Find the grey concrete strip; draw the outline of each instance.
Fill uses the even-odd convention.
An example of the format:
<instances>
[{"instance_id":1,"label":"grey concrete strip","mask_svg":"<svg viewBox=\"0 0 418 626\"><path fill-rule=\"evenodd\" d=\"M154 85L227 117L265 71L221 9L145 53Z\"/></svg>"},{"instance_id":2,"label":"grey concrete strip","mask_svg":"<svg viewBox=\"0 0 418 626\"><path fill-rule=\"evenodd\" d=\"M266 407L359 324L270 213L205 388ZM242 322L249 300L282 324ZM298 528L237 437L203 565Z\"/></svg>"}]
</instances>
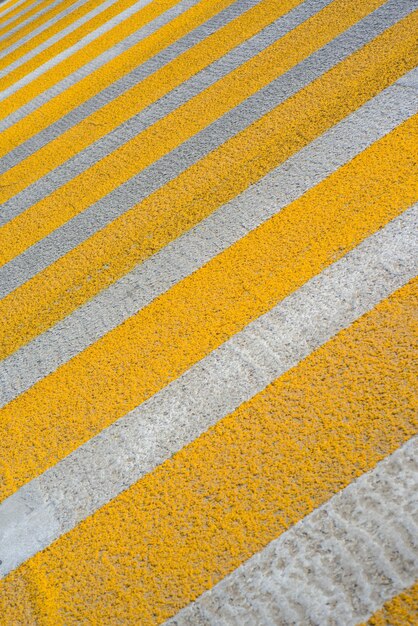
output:
<instances>
[{"instance_id":1,"label":"grey concrete strip","mask_svg":"<svg viewBox=\"0 0 418 626\"><path fill-rule=\"evenodd\" d=\"M187 169L229 139L243 130L315 79L351 54L413 10L410 0L390 0L386 4L300 63L217 120L212 124L92 205L46 237L0 268L0 298L5 296L128 210ZM103 139L92 146L102 146ZM71 160L65 166L71 169ZM32 198L34 186L29 189ZM83 155L89 152L90 147Z\"/></svg>"},{"instance_id":2,"label":"grey concrete strip","mask_svg":"<svg viewBox=\"0 0 418 626\"><path fill-rule=\"evenodd\" d=\"M57 0L50 5L39 11L25 20L21 21L6 33L0 36L0 42L8 39L14 34L42 16L46 14L58 5L61 4L61 0ZM56 22L65 14L69 13L72 7L67 7L56 16L47 21L37 29L35 29L18 40L19 44L18 47L24 43ZM4 57L3 53L0 57Z\"/></svg>"},{"instance_id":3,"label":"grey concrete strip","mask_svg":"<svg viewBox=\"0 0 418 626\"><path fill-rule=\"evenodd\" d=\"M130 48L163 25L167 23L201 0L182 0L173 7L139 30L93 59L75 72L58 82L0 121L0 129L4 129L9 127L56 96L60 94L83 78L89 75L126 50ZM146 76L156 71L196 43L239 15L260 2L260 0L236 0L236 2L222 11L215 17L155 55L157 60L154 65L153 58L139 66L134 70L105 89L91 100L100 103L100 93L104 94L105 102L108 96L112 100L112 88L118 95L141 80L141 76ZM82 113L78 113L78 108L74 110L75 123L87 116ZM36 69L31 75L31 80L35 80L38 76ZM136 79L136 72L140 72L140 77ZM69 121L73 112L69 112Z\"/></svg>"},{"instance_id":4,"label":"grey concrete strip","mask_svg":"<svg viewBox=\"0 0 418 626\"><path fill-rule=\"evenodd\" d=\"M188 370L179 378L38 477L25 485L0 505L0 576L6 574L73 527L137 481L273 381L412 278L418 270L418 262L415 232L418 226L418 205L415 206L364 241L355 249L311 280L264 315L257 319Z\"/></svg>"},{"instance_id":5,"label":"grey concrete strip","mask_svg":"<svg viewBox=\"0 0 418 626\"><path fill-rule=\"evenodd\" d=\"M20 0L14 3L9 3L9 7L0 7L0 18L2 18L23 4L27 0ZM39 4L41 0L36 0L33 4L17 13L17 16L22 15L31 9L33 5ZM15 19L15 15L8 20L4 24L10 23L11 20ZM0 4L6 4L5 2Z\"/></svg>"},{"instance_id":6,"label":"grey concrete strip","mask_svg":"<svg viewBox=\"0 0 418 626\"><path fill-rule=\"evenodd\" d=\"M146 126L140 113L106 137L102 154L107 154L136 134L185 102L263 50L281 37L330 3L333 0L307 0L283 17L277 20L253 37L247 40L172 91L146 110ZM83 104L0 159L0 173L8 170L79 122L145 79L170 61L215 32L225 24L243 13L256 3L252 1L236 3L201 26L170 47L137 68ZM40 181L41 187L38 193L34 190L37 197L44 197L48 190L59 186L66 164ZM0 218L0 223L10 218L11 211L15 213L22 210L18 203L9 203L7 210ZM71 169L77 170L77 158L70 161ZM83 157L83 167L86 168L89 160ZM97 149L92 149L92 156L90 162L94 164L94 153Z\"/></svg>"},{"instance_id":7,"label":"grey concrete strip","mask_svg":"<svg viewBox=\"0 0 418 626\"><path fill-rule=\"evenodd\" d=\"M19 21L18 26L12 29L5 34L0 37L0 41L1 41L8 37L11 33L15 32L19 28L21 28L34 19L36 19L41 13L40 11L36 12L33 17L26 19L28 20L21 21L25 14L41 3L41 0L30 4L24 9L14 15L4 22L0 24L0 29L5 28L15 21ZM46 10L49 10L49 6ZM45 11L41 12L44 13ZM0 17L1 20L1 14Z\"/></svg>"},{"instance_id":8,"label":"grey concrete strip","mask_svg":"<svg viewBox=\"0 0 418 626\"><path fill-rule=\"evenodd\" d=\"M255 56L328 4L331 0L308 0L304 4L285 15L216 61L128 120L31 185L2 205L2 221L23 212L37 202L48 196L57 189L74 178L157 122ZM253 111L257 116L257 107ZM158 178L154 182L158 184ZM241 123L239 129L243 128Z\"/></svg>"},{"instance_id":9,"label":"grey concrete strip","mask_svg":"<svg viewBox=\"0 0 418 626\"><path fill-rule=\"evenodd\" d=\"M418 437L415 437L376 466L278 538L193 603L166 622L166 626L295 626L353 626L368 618L388 600L413 584L418 577Z\"/></svg>"},{"instance_id":10,"label":"grey concrete strip","mask_svg":"<svg viewBox=\"0 0 418 626\"><path fill-rule=\"evenodd\" d=\"M72 13L81 6L85 5L88 0L79 0L68 7L67 7L55 17L50 19L47 23L41 25L16 42L5 48L0 53L0 59L2 59L20 48L21 46L29 41L61 19ZM36 47L32 54L31 51L21 58L25 60L21 63L19 59L0 71L0 77L4 77L11 71L33 56L37 55L38 49ZM42 46L47 47L48 47L49 38ZM4 95L4 91L2 91L0 98L2 101ZM57 40L61 39L61 35L57 35ZM112 0L113 4L116 0Z\"/></svg>"},{"instance_id":11,"label":"grey concrete strip","mask_svg":"<svg viewBox=\"0 0 418 626\"><path fill-rule=\"evenodd\" d=\"M120 0L107 0L101 3L94 9L65 28L64 28L44 42L40 44L0 71L0 78L6 76L11 72L33 58L41 52L45 50L82 26L90 20L102 13L107 9L118 2ZM106 21L102 26L94 30L82 38L75 44L41 65L38 69L38 74L58 64L62 59L67 57L96 39L104 33L110 30L125 19L133 15L143 7L150 3L153 0L139 0L134 5L120 13L111 19ZM9 87L3 90L0 96L0 101L4 99L32 80L30 73L28 75L15 82ZM86 0L80 0L71 7L71 14L75 8L84 4Z\"/></svg>"},{"instance_id":12,"label":"grey concrete strip","mask_svg":"<svg viewBox=\"0 0 418 626\"><path fill-rule=\"evenodd\" d=\"M401 81L412 81L418 70L414 70L353 113L230 202L224 205L195 227L174 241L66 318L0 363L0 406L8 402L123 322L164 292L290 203L412 115L418 112L418 101L415 94L408 89L400 86Z\"/></svg>"}]
</instances>

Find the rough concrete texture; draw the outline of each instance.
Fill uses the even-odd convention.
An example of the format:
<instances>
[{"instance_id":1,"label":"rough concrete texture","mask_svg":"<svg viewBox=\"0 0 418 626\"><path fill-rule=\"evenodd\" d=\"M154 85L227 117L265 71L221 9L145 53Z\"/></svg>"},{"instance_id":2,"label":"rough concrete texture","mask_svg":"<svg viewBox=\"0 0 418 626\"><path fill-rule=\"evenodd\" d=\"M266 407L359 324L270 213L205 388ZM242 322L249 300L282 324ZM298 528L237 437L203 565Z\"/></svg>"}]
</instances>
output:
<instances>
[{"instance_id":1,"label":"rough concrete texture","mask_svg":"<svg viewBox=\"0 0 418 626\"><path fill-rule=\"evenodd\" d=\"M4 22L2 21L0 25L0 42L5 40L9 41L18 39L21 43L25 37L19 36L19 32L33 22L42 23L44 29L46 28L45 23L49 22L46 18L42 19L42 16L48 13L50 9L55 9L54 14L60 14L59 7L60 3L59 0L55 0L54 2L41 3L41 7L37 8L36 4L30 5L22 12L12 17ZM25 15L24 19L21 18ZM26 16L25 14L29 12Z\"/></svg>"},{"instance_id":2,"label":"rough concrete texture","mask_svg":"<svg viewBox=\"0 0 418 626\"><path fill-rule=\"evenodd\" d=\"M309 626L353 626L367 618L389 599L412 584L418 577L418 439L414 438L370 472L364 475L253 557L220 583L166 623L171 626L288 626L297 624ZM391 621L396 612L389 607L381 613L388 616L388 621L379 621L378 615L370 623L408 626L408 612L400 613L401 621ZM415 620L417 614L410 602L410 616Z\"/></svg>"},{"instance_id":3,"label":"rough concrete texture","mask_svg":"<svg viewBox=\"0 0 418 626\"><path fill-rule=\"evenodd\" d=\"M418 610L418 582L415 585L386 602L383 607L374 614L367 622L367 626L415 626L417 622Z\"/></svg>"},{"instance_id":4,"label":"rough concrete texture","mask_svg":"<svg viewBox=\"0 0 418 626\"><path fill-rule=\"evenodd\" d=\"M0 584L0 605L4 615L13 623L17 610L34 610L50 622L83 623L87 612L92 623L136 623L139 614L143 623L161 623L228 574L286 530L409 440L417 430L415 378L406 368L414 334L418 281L406 285L298 364L157 468L10 574Z\"/></svg>"},{"instance_id":5,"label":"rough concrete texture","mask_svg":"<svg viewBox=\"0 0 418 626\"><path fill-rule=\"evenodd\" d=\"M8 62L5 68L0 71L0 78L5 78L10 86L5 89L3 96L7 97L16 91L27 82L27 78L19 78L19 68L26 65L30 66L36 56L48 51L49 48L65 39L68 35L73 34L73 39L76 43L69 47L62 44L64 53L60 52L60 47L58 47L56 56L51 60L42 64L42 72L56 64L69 53L74 52L83 47L120 22L152 0L140 0L136 3L131 3L130 7L124 11L118 11L118 0L107 0L101 3L89 12L89 4L84 0L79 0L74 6L74 11L80 9L81 17L73 22L71 12L66 10L65 20L69 22L68 26L59 23L55 25L55 33L34 47L33 43L37 41L35 36L34 42L28 41L28 50L27 54L22 54L23 48L14 50L12 45L6 52L4 59ZM115 7L115 16L109 19L99 28L90 31L88 22L108 9ZM13 61L13 52L17 52L17 59ZM83 36L83 29L90 33ZM22 72L23 76L31 72Z\"/></svg>"},{"instance_id":6,"label":"rough concrete texture","mask_svg":"<svg viewBox=\"0 0 418 626\"><path fill-rule=\"evenodd\" d=\"M5 59L4 64L8 62L7 56L22 47L26 43L52 26L62 18L70 14L85 4L85 0L79 2L71 3L70 6L64 7L61 6L61 11L57 11L56 15L50 15L53 5L48 6L45 12L47 12L49 19L38 25L36 23L35 28L30 29L29 33L25 34L23 30L22 36L12 37L10 32L5 37L6 41L0 55L0 59ZM22 30L23 23L17 25L17 30Z\"/></svg>"},{"instance_id":7,"label":"rough concrete texture","mask_svg":"<svg viewBox=\"0 0 418 626\"><path fill-rule=\"evenodd\" d=\"M158 625L173 617L177 623L349 626L366 619L370 625L414 622L418 568L416 438L417 433L416 342L417 276L418 0L34 0L7 0L0 8L0 467L0 626Z\"/></svg>"},{"instance_id":8,"label":"rough concrete texture","mask_svg":"<svg viewBox=\"0 0 418 626\"><path fill-rule=\"evenodd\" d=\"M257 183L217 210L195 227L171 243L63 320L0 363L0 405L5 404L133 315L171 287L307 191L409 117L418 111L418 101L414 91L405 87L405 81L413 81L418 71L414 71L387 89L296 154Z\"/></svg>"},{"instance_id":9,"label":"rough concrete texture","mask_svg":"<svg viewBox=\"0 0 418 626\"><path fill-rule=\"evenodd\" d=\"M0 128L4 131L27 116L30 121L42 119L45 108L50 109L51 123L60 120L60 111L53 112L53 104L68 99L71 92L76 89L82 95L86 83L82 80L93 74L96 80L101 73L103 81L99 81L93 93L98 93L113 81L105 80L103 74L107 74L103 68L109 61L117 65L119 56L123 59L143 46L143 40L160 28L165 26L189 8L195 4L194 0L182 0L174 6L165 10L153 10L149 20L139 18L137 13L130 19L136 26L129 35L124 37L125 32L113 42L114 46L101 46L102 52L96 56L89 54L90 61L83 64L81 60L77 61L77 57L86 52L84 48L74 54L63 54L58 65L53 65L42 72L42 66L32 71L28 80L28 85L22 86L18 92L20 97L16 107L9 106L4 118L0 122ZM71 117L71 106L64 105L61 115ZM89 91L84 98L77 100L74 106L89 99L92 95ZM34 85L36 89L31 99L24 95L31 87L34 92ZM71 66L69 74L64 71L65 66L71 59ZM27 134L22 137L29 137L36 133L36 128L30 132L26 129ZM21 129L14 131L22 142ZM48 127L48 121L44 119L41 128ZM129 72L129 65L121 75ZM14 132L9 130L9 136ZM93 41L87 48L93 45Z\"/></svg>"},{"instance_id":10,"label":"rough concrete texture","mask_svg":"<svg viewBox=\"0 0 418 626\"><path fill-rule=\"evenodd\" d=\"M22 143L7 153L7 158L0 159L0 169L2 173L19 162L98 110L168 64L179 56L215 33L224 26L244 13L256 4L256 0L245 0L241 2L235 2L206 21L143 63L136 65L132 71L126 73L109 85L104 81L97 93L72 110L30 137L30 131L26 128L26 135L22 132ZM84 66L73 78L73 85L114 58L133 47L137 48L139 43L166 25L198 3L198 0L183 0L142 28L137 29L132 35ZM35 111L39 107L44 107L45 115L49 113L47 105L52 96L44 91L39 97L39 103L31 102L31 110ZM63 81L61 92L56 83L53 88L54 98L72 84L69 77ZM0 122L0 128L7 128L7 119ZM22 119L23 111L14 113ZM31 111L26 106L24 113L27 114ZM5 221L11 217L7 212ZM28 134L30 138L23 140ZM15 134L12 130L9 135ZM13 148L12 141L10 147Z\"/></svg>"},{"instance_id":11,"label":"rough concrete texture","mask_svg":"<svg viewBox=\"0 0 418 626\"><path fill-rule=\"evenodd\" d=\"M212 353L164 390L101 433L51 469L22 488L0 505L0 573L5 574L62 535L170 456L192 441L208 428L296 364L341 329L348 325L414 276L418 270L413 232L418 229L418 207L415 207L361 244L357 248Z\"/></svg>"},{"instance_id":12,"label":"rough concrete texture","mask_svg":"<svg viewBox=\"0 0 418 626\"><path fill-rule=\"evenodd\" d=\"M70 133L60 121L59 138L42 150L42 137L37 136L33 138L36 153L33 158L19 165L9 175L17 176L21 173L21 189L30 183L36 181L21 193L14 193L12 210L10 203L5 205L6 214L13 212L13 217L73 178L135 137L232 72L261 52L326 6L330 4L330 0L310 0L283 16L237 47L231 42L232 50L212 63L206 58L206 66L172 90L170 82L166 85L165 95L157 99L155 89L144 97L147 87L147 81L143 82L153 69L145 67L143 73L137 72L134 88L129 89L125 79L120 91L124 94L123 101L118 100L118 86L112 85L111 97L101 91L97 102L92 99L83 107L86 120ZM218 17L208 30L203 28L197 43L224 25ZM299 59L304 59L306 50L299 49L296 59L289 58L289 68ZM160 81L173 70L165 64ZM230 22L232 11L222 13L223 21ZM266 72L262 86L269 83L272 77ZM245 5L239 5L240 11L235 10L235 15L245 13ZM7 158L10 162L8 170L15 164L8 153ZM72 111L71 126L78 121ZM325 24L328 16L323 16L319 26ZM89 131L81 139L77 133L83 133L84 129ZM278 75L282 68L278 67L272 76ZM248 90L243 90L241 100L248 94ZM239 78L250 80L243 72ZM31 173L23 171L31 164ZM305 35L311 34L305 25ZM201 127L209 123L202 119ZM220 116L220 111L213 107L215 112ZM128 75L127 79L132 82L132 75ZM315 44L311 45L309 51L315 48ZM283 48L278 51L278 60ZM177 47L174 54L180 55ZM154 75L152 81L157 82Z\"/></svg>"},{"instance_id":13,"label":"rough concrete texture","mask_svg":"<svg viewBox=\"0 0 418 626\"><path fill-rule=\"evenodd\" d=\"M33 223L26 236L22 236L22 227L16 220L10 228L12 233L7 233L7 224L3 229L3 246L0 255L3 264L0 268L0 297L4 297L123 214L172 180L305 87L412 11L410 0L391 0L337 37L315 52L308 50L303 56L312 52L309 56L274 80L274 74L280 73L279 59L284 53L280 50L270 72L260 73L260 68L255 68L256 76L260 79L253 84L244 66L240 69L238 85L231 83L224 100L218 96L219 87L214 85L213 97L205 90L202 104L197 100L190 100L189 109L176 108L172 119L165 117L160 131L154 112L150 111L150 121L143 122L140 115L127 123L128 131L125 139L124 127L118 129L116 143L111 133L108 146L107 137L75 157L74 169L71 162L49 174L45 183L42 179L20 194L13 193L13 204L19 207L18 212L32 207L33 217L26 211L23 221ZM3 184L6 194L8 178L20 180L19 172L11 171L0 178L0 189ZM234 84L236 93L244 92L231 110L230 94ZM91 186L92 175L104 183ZM31 169L23 160L21 165L22 173ZM125 165L122 169L114 166L122 161ZM191 117L195 119L194 129L190 128ZM369 99L363 95L359 104ZM143 114L147 121L148 110ZM143 151L144 159L138 157ZM49 169L48 159L44 165Z\"/></svg>"},{"instance_id":14,"label":"rough concrete texture","mask_svg":"<svg viewBox=\"0 0 418 626\"><path fill-rule=\"evenodd\" d=\"M206 21L218 14L230 14L231 9L239 12L236 2L225 2L221 5L208 2L204 14L192 17L187 8L195 4L193 0L182 0L172 6L154 7L150 5L150 22L136 15L132 17L132 22L136 26L126 38L123 33L110 47L103 44L97 57L92 51L88 56L90 62L82 64L81 51L63 58L59 64L40 74L35 69L31 74L32 79L27 87L22 87L18 104L7 108L8 113L0 123L0 128L6 129L28 116L29 121L36 121L39 126L38 131L49 126L43 116L49 114L51 123L59 121L62 116L71 118L72 109L94 97L107 89L111 91L114 77L116 86L130 75L140 60L139 70L146 61L152 63L153 54L147 51L143 39L157 31L164 36L159 38L159 45L156 49L160 62L166 53L168 62L173 59L170 54L173 45L176 46L177 40L185 42L185 50L188 50L188 35L182 36L184 30L178 26L178 17L187 11L184 19L187 23L186 33L200 32L199 25L204 29ZM31 99L26 95L30 85L36 88L36 96ZM258 0L243 0L244 10L256 4ZM111 62L114 75L109 76L107 62ZM93 78L95 87L86 90L86 85ZM24 138L36 133L36 128L31 132L26 128ZM63 71L68 61L70 61L70 72ZM55 111L53 104L58 102L62 107ZM150 73L160 66L157 60L157 67L150 66ZM131 59L134 54L137 58L137 64ZM185 51L180 46L179 54ZM225 11L220 10L226 5ZM54 103L49 102L54 98Z\"/></svg>"}]
</instances>

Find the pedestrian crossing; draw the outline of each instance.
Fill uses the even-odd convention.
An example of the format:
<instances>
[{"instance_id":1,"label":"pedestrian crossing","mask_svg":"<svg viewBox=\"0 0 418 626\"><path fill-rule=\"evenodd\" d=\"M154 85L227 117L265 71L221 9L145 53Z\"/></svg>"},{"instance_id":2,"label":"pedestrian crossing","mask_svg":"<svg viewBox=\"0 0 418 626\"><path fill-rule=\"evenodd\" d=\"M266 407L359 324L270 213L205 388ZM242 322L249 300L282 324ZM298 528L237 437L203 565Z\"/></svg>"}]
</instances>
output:
<instances>
[{"instance_id":1,"label":"pedestrian crossing","mask_svg":"<svg viewBox=\"0 0 418 626\"><path fill-rule=\"evenodd\" d=\"M0 474L0 624L311 624L410 623L418 574L418 532L415 514L417 409L416 362L418 146L417 2L413 0L106 0L8 2L0 4L0 407L2 428Z\"/></svg>"}]
</instances>

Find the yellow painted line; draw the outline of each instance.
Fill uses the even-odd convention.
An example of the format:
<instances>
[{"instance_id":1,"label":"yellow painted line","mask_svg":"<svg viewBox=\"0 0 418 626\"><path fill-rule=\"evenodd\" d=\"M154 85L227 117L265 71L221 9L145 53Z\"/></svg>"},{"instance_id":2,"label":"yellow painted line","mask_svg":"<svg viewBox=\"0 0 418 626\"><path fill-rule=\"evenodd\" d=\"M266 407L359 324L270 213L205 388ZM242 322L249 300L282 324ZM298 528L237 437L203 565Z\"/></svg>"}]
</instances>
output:
<instances>
[{"instance_id":1,"label":"yellow painted line","mask_svg":"<svg viewBox=\"0 0 418 626\"><path fill-rule=\"evenodd\" d=\"M418 134L418 114L371 147L306 194L185 279L81 353L8 404L0 413L2 428L2 445L0 498L8 496L23 484L41 473L104 428L161 389L251 321L273 307L278 302L411 205L418 195L416 168L416 141ZM10 322L25 309L22 303L4 315L6 334L8 318ZM38 293L34 301L43 301L43 294ZM75 298L78 292L74 289L69 296Z\"/></svg>"},{"instance_id":2,"label":"yellow painted line","mask_svg":"<svg viewBox=\"0 0 418 626\"><path fill-rule=\"evenodd\" d=\"M411 349L417 337L416 308L418 301L418 280L404 287L223 420L100 510L0 582L0 606L7 623L14 623L25 610L45 624L115 623L136 624L139 616L142 624L158 624L197 597L263 547L407 441L418 429L416 394Z\"/></svg>"},{"instance_id":3,"label":"yellow painted line","mask_svg":"<svg viewBox=\"0 0 418 626\"><path fill-rule=\"evenodd\" d=\"M64 28L84 15L94 8L99 4L99 0L87 0L81 7L65 16L55 24L38 35L1 59L0 60L0 69L3 69L40 44L44 42L52 36L58 33ZM16 72L22 72L26 65L11 72L6 76L0 79L0 89L6 88L17 80L23 75L30 72L30 70L24 72L24 74L16 74ZM64 0L62 4L62 10L71 6L74 0ZM39 65L50 57L48 57L36 64L38 56L34 57L32 65L35 67ZM48 50L43 53L44 54L49 51Z\"/></svg>"},{"instance_id":4,"label":"yellow painted line","mask_svg":"<svg viewBox=\"0 0 418 626\"><path fill-rule=\"evenodd\" d=\"M29 5L29 6L33 3L32 0L28 0L24 3L17 6L10 12L10 5L18 4L18 0L13 0L9 2L10 1L3 2L0 6L0 23L2 23L10 18L17 13L23 10Z\"/></svg>"},{"instance_id":5,"label":"yellow painted line","mask_svg":"<svg viewBox=\"0 0 418 626\"><path fill-rule=\"evenodd\" d=\"M160 120L96 164L4 226L0 231L1 245L0 260L5 263L75 215L175 148L268 84L340 34L380 5L384 0L358 0L347 6L346 0L335 0L333 3L226 76ZM18 164L0 177L0 201L6 201L49 172L129 119L156 99L156 93L168 87L164 74L173 72L170 67L161 77L158 72L115 99L35 153Z\"/></svg>"},{"instance_id":6,"label":"yellow painted line","mask_svg":"<svg viewBox=\"0 0 418 626\"><path fill-rule=\"evenodd\" d=\"M418 621L418 580L413 586L389 601L367 621L367 626L414 626Z\"/></svg>"},{"instance_id":7,"label":"yellow painted line","mask_svg":"<svg viewBox=\"0 0 418 626\"><path fill-rule=\"evenodd\" d=\"M418 24L418 11L398 24L278 107L271 113L226 143L171 182L3 299L0 303L0 317L3 321L0 354L4 358L41 333L175 238L193 226L268 172L394 81L416 63L418 53L415 42L414 29ZM368 151L367 155L391 145L394 160L403 158L415 146L404 135L404 128L410 129L413 140L417 122L413 120ZM391 180L396 169L387 160L382 166ZM404 196L411 205L416 198L415 191ZM405 152L398 149L398 136ZM64 209L61 203L56 213Z\"/></svg>"},{"instance_id":8,"label":"yellow painted line","mask_svg":"<svg viewBox=\"0 0 418 626\"><path fill-rule=\"evenodd\" d=\"M36 28L63 11L63 6L60 4L54 7L25 26L25 27L8 37L5 41L1 42L1 48L7 48L15 42L31 32ZM37 6L32 10L16 21L23 21L33 14L36 13L44 8L49 6L54 0L46 0L46 1ZM18 24L14 23L9 25L3 30L6 32ZM73 3L74 5L75 0L72 0L68 5L69 9ZM0 30L0 34L2 34L2 30Z\"/></svg>"},{"instance_id":9,"label":"yellow painted line","mask_svg":"<svg viewBox=\"0 0 418 626\"><path fill-rule=\"evenodd\" d=\"M46 14L35 20L0 43L0 48L8 47L14 41L20 38L50 18L54 14L48 11ZM34 5L32 10L29 11L21 17L17 17L16 19L0 29L0 35L3 35L18 25L20 21L24 21L50 5L51 5L54 0L45 0L38 5ZM63 11L60 7L53 10L56 12ZM10 15L7 17L10 19Z\"/></svg>"},{"instance_id":10,"label":"yellow painted line","mask_svg":"<svg viewBox=\"0 0 418 626\"><path fill-rule=\"evenodd\" d=\"M126 74L206 21L231 4L235 0L205 0L174 20L77 83L2 133L0 140L0 157L12 149L90 98ZM299 4L301 0L286 0L279 5L276 0L264 0L186 52L140 83L153 97L147 103L152 103L247 39L254 35L276 19ZM100 39L78 52L69 59L49 72L45 83L46 77L41 77L3 103L5 107L3 117L10 113L38 95L40 91L56 83L76 68L83 65L106 48L116 44L112 40L119 31L108 33ZM155 17L156 6L154 2L147 8L148 20ZM138 86L140 102L145 102L144 98ZM137 24L134 19L130 25L137 29ZM90 48L96 43L95 49ZM121 37L128 36L128 32Z\"/></svg>"},{"instance_id":11,"label":"yellow painted line","mask_svg":"<svg viewBox=\"0 0 418 626\"><path fill-rule=\"evenodd\" d=\"M36 68L79 41L85 36L134 4L137 0L118 0L113 5L86 22L75 30L53 44L0 79L0 89L5 89ZM87 14L101 4L101 0L88 0L85 4L61 19L52 26L32 39L10 54L0 60L0 69L6 67L54 35L58 34L66 27ZM62 9L74 0L67 0L61 4Z\"/></svg>"}]
</instances>

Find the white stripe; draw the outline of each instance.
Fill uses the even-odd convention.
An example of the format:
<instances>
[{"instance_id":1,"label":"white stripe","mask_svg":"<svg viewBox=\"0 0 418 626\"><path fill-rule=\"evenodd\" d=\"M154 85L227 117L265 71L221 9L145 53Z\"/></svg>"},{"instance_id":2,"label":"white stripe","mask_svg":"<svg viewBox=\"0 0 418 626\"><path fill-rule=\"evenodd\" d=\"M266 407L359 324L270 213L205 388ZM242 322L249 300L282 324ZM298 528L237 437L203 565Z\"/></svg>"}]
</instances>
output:
<instances>
[{"instance_id":1,"label":"white stripe","mask_svg":"<svg viewBox=\"0 0 418 626\"><path fill-rule=\"evenodd\" d=\"M37 12L22 22L20 19L18 24L6 33L0 36L0 41L10 38L14 34L26 27L27 25L49 12L62 2L62 0L56 0L52 4ZM45 22L45 24L40 26L40 30L37 32L41 32L47 28L49 24L60 19L61 15L69 9L64 10L66 11L61 11L56 17L49 21ZM18 40L21 44L25 41L30 39L33 35L30 33ZM5 28L2 25L0 28Z\"/></svg>"},{"instance_id":2,"label":"white stripe","mask_svg":"<svg viewBox=\"0 0 418 626\"><path fill-rule=\"evenodd\" d=\"M0 60L17 50L23 45L54 24L54 23L62 18L72 14L77 9L85 4L90 0L77 0L79 1L66 8L61 11L58 16L53 17L49 21L35 29L16 42L15 42L8 47L3 49L0 54ZM19 59L0 71L0 77L7 75L15 66L17 67L22 64ZM38 49L36 47L33 52L27 53L22 59L27 60L36 54ZM49 40L43 44L40 44L46 47ZM59 34L55 36L59 39L61 39L61 35Z\"/></svg>"},{"instance_id":3,"label":"white stripe","mask_svg":"<svg viewBox=\"0 0 418 626\"><path fill-rule=\"evenodd\" d=\"M259 318L192 367L179 378L41 475L24 486L0 505L0 526L3 530L0 539L0 574L5 575L123 491L266 386L400 287L415 275L418 261L415 232L418 227L418 205L416 205L303 286L267 313Z\"/></svg>"},{"instance_id":4,"label":"white stripe","mask_svg":"<svg viewBox=\"0 0 418 626\"><path fill-rule=\"evenodd\" d=\"M25 14L41 3L41 0L38 0L37 2L30 4L24 9L19 12L1 24L0 25L0 29L2 29L8 26L8 25L16 20L20 20ZM22 4L17 2L14 8L18 6L18 4ZM22 0L23 3L26 0ZM2 16L0 14L0 20Z\"/></svg>"},{"instance_id":5,"label":"white stripe","mask_svg":"<svg viewBox=\"0 0 418 626\"><path fill-rule=\"evenodd\" d=\"M0 268L0 297L4 297L76 247L124 213L179 175L195 163L269 112L371 40L411 11L410 0L389 0L384 6L376 10L286 72L230 110L205 128L157 160L84 210L15 257ZM35 194L42 182L38 181L13 198L13 202L18 203L18 198L27 199L29 194ZM105 138L83 151L83 156L101 150L105 145L107 153L109 149ZM72 162L68 161L66 166L73 176ZM72 198L72 203L80 201L75 192ZM50 176L61 169L57 168Z\"/></svg>"},{"instance_id":6,"label":"white stripe","mask_svg":"<svg viewBox=\"0 0 418 626\"><path fill-rule=\"evenodd\" d=\"M353 626L367 619L387 601L413 584L418 577L418 527L417 520L418 466L418 438L414 438L377 465L373 471L365 474L270 544L197 600L167 622L165 626L263 626L280 625Z\"/></svg>"},{"instance_id":7,"label":"white stripe","mask_svg":"<svg viewBox=\"0 0 418 626\"><path fill-rule=\"evenodd\" d=\"M71 159L71 178L81 171L77 161L83 160L83 170L101 158L141 132L252 58L328 5L333 0L307 0L298 6L199 71L144 109L134 112L129 120L112 130L112 126L107 125L107 134L103 131L103 136L86 150L83 150ZM145 63L138 66L121 80L115 82L80 106L73 110L17 148L0 159L0 173L7 171L60 135L122 94L126 92L184 52L185 42L188 50L218 30L229 21L238 17L255 4L253 0L241 0L236 3L189 34ZM45 195L68 180L68 172L63 179L64 170L68 169L68 162L58 167L31 186L29 203L19 202L20 194L11 202L3 204L0 223L4 223L13 216L32 205L43 196L38 191L39 184L48 190Z\"/></svg>"},{"instance_id":8,"label":"white stripe","mask_svg":"<svg viewBox=\"0 0 418 626\"><path fill-rule=\"evenodd\" d=\"M127 319L171 287L300 196L409 117L418 111L418 102L414 91L400 85L414 82L418 76L418 70L415 70L368 102L233 200L221 207L191 230L171 243L100 294L40 336L0 363L0 406L5 404Z\"/></svg>"},{"instance_id":9,"label":"white stripe","mask_svg":"<svg viewBox=\"0 0 418 626\"><path fill-rule=\"evenodd\" d=\"M9 13L23 4L26 0L20 0L17 2L13 3L8 7L3 10L0 10L0 18L3 17ZM22 14L31 8L31 6L20 13L22 13ZM38 1L33 4L39 4L40 0L38 0ZM5 6L9 3L5 2L4 4Z\"/></svg>"},{"instance_id":10,"label":"white stripe","mask_svg":"<svg viewBox=\"0 0 418 626\"><path fill-rule=\"evenodd\" d=\"M50 68L55 66L62 60L85 46L113 28L116 25L137 12L153 0L140 0L132 6L110 20L105 21L103 25L85 36L75 44L41 65L36 71L38 75L44 73ZM120 1L118 0L106 0L88 14L77 20L64 29L62 29L55 35L24 55L4 69L0 71L0 78L5 76L15 69L34 57L41 52L54 44L110 7ZM3 91L0 97L0 102L16 91L33 80L33 73L30 73ZM86 0L79 0L78 4L73 6L70 12L73 12L74 8L83 5Z\"/></svg>"}]
</instances>

